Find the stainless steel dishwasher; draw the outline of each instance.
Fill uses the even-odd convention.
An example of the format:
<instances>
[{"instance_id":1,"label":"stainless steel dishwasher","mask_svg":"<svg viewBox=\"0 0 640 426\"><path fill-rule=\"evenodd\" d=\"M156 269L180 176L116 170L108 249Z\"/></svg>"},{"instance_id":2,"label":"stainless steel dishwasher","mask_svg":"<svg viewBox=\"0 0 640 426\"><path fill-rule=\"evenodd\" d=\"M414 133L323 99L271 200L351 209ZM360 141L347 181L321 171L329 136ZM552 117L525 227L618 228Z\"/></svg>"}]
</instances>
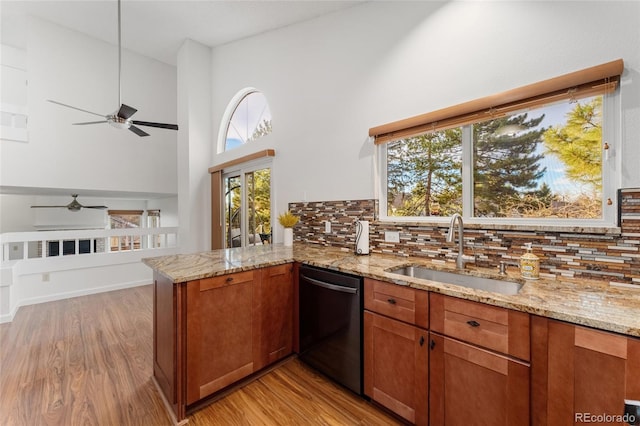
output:
<instances>
[{"instance_id":1,"label":"stainless steel dishwasher","mask_svg":"<svg viewBox=\"0 0 640 426\"><path fill-rule=\"evenodd\" d=\"M302 265L299 270L300 359L304 362L361 396L363 390L362 377L362 305L363 301L362 278L325 269Z\"/></svg>"}]
</instances>

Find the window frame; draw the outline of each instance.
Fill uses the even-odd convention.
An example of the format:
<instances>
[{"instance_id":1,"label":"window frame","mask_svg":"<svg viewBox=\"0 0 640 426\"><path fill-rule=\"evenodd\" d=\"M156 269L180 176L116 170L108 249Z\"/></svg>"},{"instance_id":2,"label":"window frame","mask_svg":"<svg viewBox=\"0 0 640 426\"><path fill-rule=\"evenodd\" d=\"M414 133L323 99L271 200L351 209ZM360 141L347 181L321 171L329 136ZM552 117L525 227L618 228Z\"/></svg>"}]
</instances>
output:
<instances>
[{"instance_id":1,"label":"window frame","mask_svg":"<svg viewBox=\"0 0 640 426\"><path fill-rule=\"evenodd\" d=\"M621 183L621 169L622 163L620 141L621 131L620 127L621 107L620 89L602 94L603 98L602 142L608 144L609 149L603 153L602 170L602 219L518 218L485 218L473 216L473 155L472 124L461 125L463 158L462 171L462 217L466 224L489 228L510 226L516 229L532 229L575 230L576 228L608 232L618 229L617 218L618 202L616 193ZM387 204L387 145L388 140L383 143L378 143L374 152L376 168L376 197L379 201L378 216L380 222L391 223L410 223L442 225L450 223L450 218L445 216L389 216ZM517 114L517 112L512 112L508 115ZM395 140L403 139L406 135Z\"/></svg>"},{"instance_id":2,"label":"window frame","mask_svg":"<svg viewBox=\"0 0 640 426\"><path fill-rule=\"evenodd\" d=\"M236 93L229 102L222 117L221 124L219 128L217 143L217 153L219 154L227 152L226 147L227 134L234 114L239 106L245 98L253 93L261 93L266 99L266 95L260 90L254 87L246 87ZM267 99L267 107L271 110Z\"/></svg>"},{"instance_id":3,"label":"window frame","mask_svg":"<svg viewBox=\"0 0 640 426\"><path fill-rule=\"evenodd\" d=\"M248 216L248 198L246 176L249 173L264 169L270 169L270 209L271 213L270 228L273 232L274 226L274 220L273 213L275 210L275 205L273 185L273 165L272 156L264 158L253 160L239 164L233 167L223 169L221 177L223 183L227 177L238 175L240 179L241 212L240 223L241 247L246 247L254 245L249 243L249 234L246 229ZM222 217L224 222L225 195L223 190L220 206L222 212ZM225 236L223 231L222 236L223 242L223 248L233 248L231 247L224 247L224 242Z\"/></svg>"}]
</instances>

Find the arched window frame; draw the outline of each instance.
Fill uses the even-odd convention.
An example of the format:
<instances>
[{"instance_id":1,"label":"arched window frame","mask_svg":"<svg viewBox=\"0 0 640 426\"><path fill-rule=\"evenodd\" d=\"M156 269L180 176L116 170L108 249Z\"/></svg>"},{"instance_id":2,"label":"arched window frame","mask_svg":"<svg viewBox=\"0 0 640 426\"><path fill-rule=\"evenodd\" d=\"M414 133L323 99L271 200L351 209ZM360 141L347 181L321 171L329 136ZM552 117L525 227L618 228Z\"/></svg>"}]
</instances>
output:
<instances>
[{"instance_id":1,"label":"arched window frame","mask_svg":"<svg viewBox=\"0 0 640 426\"><path fill-rule=\"evenodd\" d=\"M238 107L245 98L253 93L260 93L264 95L262 91L254 87L247 87L242 89L236 93L229 103L223 115L219 129L217 144L217 153L222 153L226 151L226 143L229 126L232 118ZM267 105L268 107L268 100Z\"/></svg>"}]
</instances>

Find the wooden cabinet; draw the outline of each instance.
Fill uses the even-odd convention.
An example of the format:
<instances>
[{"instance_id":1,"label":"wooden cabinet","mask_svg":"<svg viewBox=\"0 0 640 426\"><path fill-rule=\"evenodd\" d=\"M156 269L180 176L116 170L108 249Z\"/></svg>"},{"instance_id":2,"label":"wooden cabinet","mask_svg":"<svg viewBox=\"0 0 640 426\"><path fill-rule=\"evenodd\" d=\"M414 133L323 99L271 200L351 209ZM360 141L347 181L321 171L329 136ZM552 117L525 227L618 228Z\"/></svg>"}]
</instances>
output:
<instances>
[{"instance_id":1,"label":"wooden cabinet","mask_svg":"<svg viewBox=\"0 0 640 426\"><path fill-rule=\"evenodd\" d=\"M254 283L254 270L189 282L187 286L186 305L186 403L190 404L219 390L254 372L260 359L258 338L260 323L256 300L256 287Z\"/></svg>"},{"instance_id":2,"label":"wooden cabinet","mask_svg":"<svg viewBox=\"0 0 640 426\"><path fill-rule=\"evenodd\" d=\"M611 415L613 421L597 423L595 424L627 424L622 422L616 422L614 416L623 416L624 399L640 400L640 339L597 330L540 317L533 317L532 328L532 425L563 426L589 422L585 416Z\"/></svg>"},{"instance_id":3,"label":"wooden cabinet","mask_svg":"<svg viewBox=\"0 0 640 426\"><path fill-rule=\"evenodd\" d=\"M427 323L428 319L428 292L369 279L365 279L364 346L364 391L367 396L411 422L420 425L428 425L428 401L429 359Z\"/></svg>"},{"instance_id":4,"label":"wooden cabinet","mask_svg":"<svg viewBox=\"0 0 640 426\"><path fill-rule=\"evenodd\" d=\"M261 276L259 287L260 291L259 299L260 303L259 311L260 315L260 358L256 367L259 369L275 362L287 356L292 353L293 334L294 296L293 265L288 264L265 268L259 271Z\"/></svg>"},{"instance_id":5,"label":"wooden cabinet","mask_svg":"<svg viewBox=\"0 0 640 426\"><path fill-rule=\"evenodd\" d=\"M250 375L260 369L292 353L294 302L294 281L291 263L276 266L179 283L175 283L154 271L154 378L165 397L175 421L180 422L186 418L186 407Z\"/></svg>"},{"instance_id":6,"label":"wooden cabinet","mask_svg":"<svg viewBox=\"0 0 640 426\"><path fill-rule=\"evenodd\" d=\"M452 426L471 424L493 426L529 425L530 414L530 378L529 349L530 335L528 314L437 294L430 293L430 392L429 396L430 424Z\"/></svg>"}]
</instances>

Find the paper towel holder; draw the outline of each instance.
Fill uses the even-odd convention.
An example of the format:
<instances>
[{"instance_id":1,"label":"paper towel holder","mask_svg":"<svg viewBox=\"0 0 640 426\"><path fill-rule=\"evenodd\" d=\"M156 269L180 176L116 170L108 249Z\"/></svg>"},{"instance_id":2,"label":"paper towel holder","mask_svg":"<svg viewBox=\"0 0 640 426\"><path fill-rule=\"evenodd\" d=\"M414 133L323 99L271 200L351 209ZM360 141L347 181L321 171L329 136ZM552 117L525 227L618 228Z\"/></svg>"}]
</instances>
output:
<instances>
[{"instance_id":1,"label":"paper towel holder","mask_svg":"<svg viewBox=\"0 0 640 426\"><path fill-rule=\"evenodd\" d=\"M369 246L369 221L356 220L355 223L356 232L354 253L357 255L370 255Z\"/></svg>"}]
</instances>

